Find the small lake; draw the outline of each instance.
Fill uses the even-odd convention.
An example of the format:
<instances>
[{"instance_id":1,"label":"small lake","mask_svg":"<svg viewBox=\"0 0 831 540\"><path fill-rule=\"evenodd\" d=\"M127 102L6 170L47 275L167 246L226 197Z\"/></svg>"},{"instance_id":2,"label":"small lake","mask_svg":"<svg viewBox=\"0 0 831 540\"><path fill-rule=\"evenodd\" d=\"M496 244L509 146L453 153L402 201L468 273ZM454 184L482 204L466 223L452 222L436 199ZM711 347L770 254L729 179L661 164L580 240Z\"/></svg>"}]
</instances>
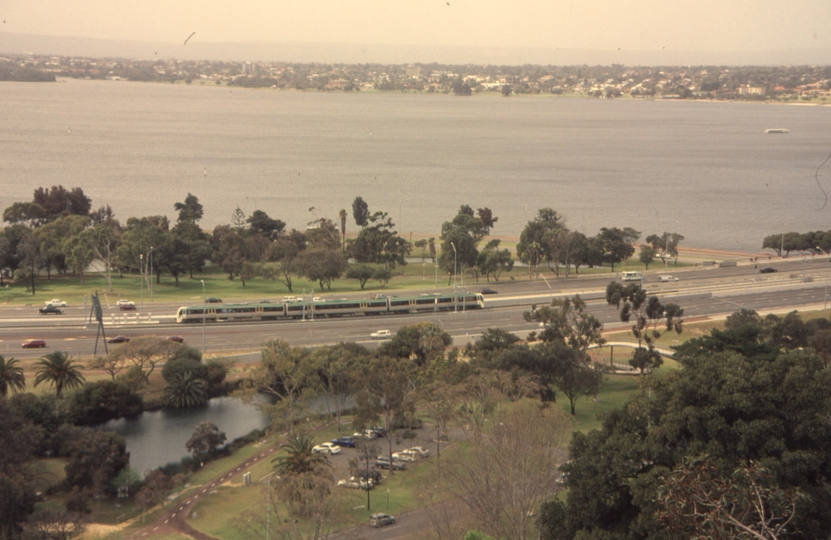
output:
<instances>
[{"instance_id":1,"label":"small lake","mask_svg":"<svg viewBox=\"0 0 831 540\"><path fill-rule=\"evenodd\" d=\"M213 399L203 406L185 409L168 409L146 412L135 418L130 419L124 418L112 420L99 427L104 430L113 431L124 437L127 443L127 450L130 454L130 464L142 477L146 471L178 461L189 454L185 445L197 424L204 421L212 421L226 436L228 442L245 435L256 429L265 429L268 425L268 416L259 407L236 398L222 397Z\"/></svg>"}]
</instances>

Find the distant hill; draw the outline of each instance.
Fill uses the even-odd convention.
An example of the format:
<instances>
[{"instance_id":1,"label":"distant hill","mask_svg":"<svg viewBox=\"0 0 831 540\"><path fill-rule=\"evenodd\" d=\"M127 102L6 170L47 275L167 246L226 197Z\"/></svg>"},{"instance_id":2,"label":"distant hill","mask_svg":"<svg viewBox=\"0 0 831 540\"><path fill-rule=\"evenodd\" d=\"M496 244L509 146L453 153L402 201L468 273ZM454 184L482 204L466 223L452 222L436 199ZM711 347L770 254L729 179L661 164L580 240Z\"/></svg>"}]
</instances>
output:
<instances>
[{"instance_id":1,"label":"distant hill","mask_svg":"<svg viewBox=\"0 0 831 540\"><path fill-rule=\"evenodd\" d=\"M147 59L156 57L186 60L249 61L281 61L299 63L342 63L353 64L372 63L395 64L418 63L516 65L528 64L547 65L603 65L618 64L635 66L720 65L776 65L831 64L831 49L796 49L773 51L735 51L707 52L662 50L658 51L616 51L537 48L414 46L375 44L262 42L201 43L197 32L187 45L155 42L101 40L82 38L16 34L0 32L0 54L26 54Z\"/></svg>"}]
</instances>

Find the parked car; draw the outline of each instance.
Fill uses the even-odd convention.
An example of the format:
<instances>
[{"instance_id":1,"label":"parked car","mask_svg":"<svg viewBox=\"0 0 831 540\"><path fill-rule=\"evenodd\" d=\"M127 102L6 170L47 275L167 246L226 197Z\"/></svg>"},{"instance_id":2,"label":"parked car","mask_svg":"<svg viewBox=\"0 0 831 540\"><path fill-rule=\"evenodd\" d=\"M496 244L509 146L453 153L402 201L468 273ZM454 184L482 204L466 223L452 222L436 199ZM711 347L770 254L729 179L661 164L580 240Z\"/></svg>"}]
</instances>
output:
<instances>
[{"instance_id":1,"label":"parked car","mask_svg":"<svg viewBox=\"0 0 831 540\"><path fill-rule=\"evenodd\" d=\"M400 461L396 460L391 461L388 457L384 456L379 456L375 462L375 467L379 469L391 470L402 470L406 468L406 464Z\"/></svg>"},{"instance_id":2,"label":"parked car","mask_svg":"<svg viewBox=\"0 0 831 540\"><path fill-rule=\"evenodd\" d=\"M118 299L116 303L117 307L118 306L129 304L133 304L133 302L126 299Z\"/></svg>"},{"instance_id":3,"label":"parked car","mask_svg":"<svg viewBox=\"0 0 831 540\"><path fill-rule=\"evenodd\" d=\"M320 444L313 447L312 451L315 453L327 453L331 455L341 453L341 448L338 446L330 442L325 442Z\"/></svg>"},{"instance_id":4,"label":"parked car","mask_svg":"<svg viewBox=\"0 0 831 540\"><path fill-rule=\"evenodd\" d=\"M418 446L416 447L410 447L409 451L417 453L420 457L425 458L429 456L430 454L430 450L426 448Z\"/></svg>"},{"instance_id":5,"label":"parked car","mask_svg":"<svg viewBox=\"0 0 831 540\"><path fill-rule=\"evenodd\" d=\"M331 442L336 445L340 447L354 448L356 445L355 438L346 436L331 440Z\"/></svg>"},{"instance_id":6,"label":"parked car","mask_svg":"<svg viewBox=\"0 0 831 540\"><path fill-rule=\"evenodd\" d=\"M214 297L209 297L204 301L207 303L222 303L222 299Z\"/></svg>"},{"instance_id":7,"label":"parked car","mask_svg":"<svg viewBox=\"0 0 831 540\"><path fill-rule=\"evenodd\" d=\"M108 343L126 343L130 341L129 337L122 335L120 335L115 337L108 339Z\"/></svg>"},{"instance_id":8,"label":"parked car","mask_svg":"<svg viewBox=\"0 0 831 540\"><path fill-rule=\"evenodd\" d=\"M759 269L759 273L765 274L768 273L776 273L778 269L771 267L764 267Z\"/></svg>"},{"instance_id":9,"label":"parked car","mask_svg":"<svg viewBox=\"0 0 831 540\"><path fill-rule=\"evenodd\" d=\"M404 417L402 418L397 418L393 420L392 427L394 429L400 429L413 430L422 428L423 422L420 418L412 417Z\"/></svg>"},{"instance_id":10,"label":"parked car","mask_svg":"<svg viewBox=\"0 0 831 540\"><path fill-rule=\"evenodd\" d=\"M40 314L45 315L50 314L63 315L63 310L56 306L51 304L47 304L47 305L43 307L38 310Z\"/></svg>"},{"instance_id":11,"label":"parked car","mask_svg":"<svg viewBox=\"0 0 831 540\"><path fill-rule=\"evenodd\" d=\"M395 520L394 516L388 514L380 513L376 513L371 516L369 520L369 524L373 527L379 527L394 524Z\"/></svg>"},{"instance_id":12,"label":"parked car","mask_svg":"<svg viewBox=\"0 0 831 540\"><path fill-rule=\"evenodd\" d=\"M495 294L499 293L497 291L489 288L483 288L478 291L478 292L484 295Z\"/></svg>"},{"instance_id":13,"label":"parked car","mask_svg":"<svg viewBox=\"0 0 831 540\"><path fill-rule=\"evenodd\" d=\"M374 485L378 485L383 481L383 477L380 471L374 468L369 469L364 469L357 472L357 476L362 479L372 481Z\"/></svg>"},{"instance_id":14,"label":"parked car","mask_svg":"<svg viewBox=\"0 0 831 540\"><path fill-rule=\"evenodd\" d=\"M50 306L61 307L65 307L67 306L66 302L62 301L59 299L53 299L44 303L47 306L52 305Z\"/></svg>"},{"instance_id":15,"label":"parked car","mask_svg":"<svg viewBox=\"0 0 831 540\"><path fill-rule=\"evenodd\" d=\"M390 339L391 337L391 332L388 330L379 330L375 332L374 332L370 335L372 339Z\"/></svg>"},{"instance_id":16,"label":"parked car","mask_svg":"<svg viewBox=\"0 0 831 540\"><path fill-rule=\"evenodd\" d=\"M32 340L28 340L22 343L22 348L46 348L46 343L44 340L34 339Z\"/></svg>"},{"instance_id":17,"label":"parked car","mask_svg":"<svg viewBox=\"0 0 831 540\"><path fill-rule=\"evenodd\" d=\"M658 278L660 282L672 282L679 281L679 278L676 277L671 275L659 275Z\"/></svg>"},{"instance_id":18,"label":"parked car","mask_svg":"<svg viewBox=\"0 0 831 540\"><path fill-rule=\"evenodd\" d=\"M387 433L386 429L382 427L379 427L376 426L368 428L368 430L375 432L377 435L377 437L386 437Z\"/></svg>"},{"instance_id":19,"label":"parked car","mask_svg":"<svg viewBox=\"0 0 831 540\"><path fill-rule=\"evenodd\" d=\"M344 479L337 482L337 486L341 487L355 489L359 489L368 490L374 488L374 482L370 479L363 479L352 477L348 479Z\"/></svg>"},{"instance_id":20,"label":"parked car","mask_svg":"<svg viewBox=\"0 0 831 540\"><path fill-rule=\"evenodd\" d=\"M183 343L185 339L180 336L169 336L165 338L165 340L179 343Z\"/></svg>"},{"instance_id":21,"label":"parked car","mask_svg":"<svg viewBox=\"0 0 831 540\"><path fill-rule=\"evenodd\" d=\"M356 439L366 439L371 440L379 437L380 435L376 432L372 430L367 429L362 432L357 432L353 433L352 437Z\"/></svg>"},{"instance_id":22,"label":"parked car","mask_svg":"<svg viewBox=\"0 0 831 540\"><path fill-rule=\"evenodd\" d=\"M392 456L393 460L396 460L404 462L416 462L418 458L407 450L401 450L403 451L393 453Z\"/></svg>"},{"instance_id":23,"label":"parked car","mask_svg":"<svg viewBox=\"0 0 831 540\"><path fill-rule=\"evenodd\" d=\"M128 302L130 303L124 303L120 305L119 306L119 310L124 311L133 311L137 309L134 303L132 302Z\"/></svg>"}]
</instances>

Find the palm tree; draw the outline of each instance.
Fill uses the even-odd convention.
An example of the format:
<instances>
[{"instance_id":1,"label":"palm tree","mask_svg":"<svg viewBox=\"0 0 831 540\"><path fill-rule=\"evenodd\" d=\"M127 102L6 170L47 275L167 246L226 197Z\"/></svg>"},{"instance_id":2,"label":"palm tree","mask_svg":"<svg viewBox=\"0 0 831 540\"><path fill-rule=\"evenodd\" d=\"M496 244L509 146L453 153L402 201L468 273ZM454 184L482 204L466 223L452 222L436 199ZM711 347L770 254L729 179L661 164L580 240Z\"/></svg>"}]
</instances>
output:
<instances>
[{"instance_id":1,"label":"palm tree","mask_svg":"<svg viewBox=\"0 0 831 540\"><path fill-rule=\"evenodd\" d=\"M64 388L73 388L83 386L85 379L74 361L67 353L57 350L42 357L39 361L34 382L34 386L38 386L41 382L46 382L55 386L56 391L56 395L59 399Z\"/></svg>"},{"instance_id":2,"label":"palm tree","mask_svg":"<svg viewBox=\"0 0 831 540\"><path fill-rule=\"evenodd\" d=\"M300 475L308 473L318 473L325 467L331 467L331 464L326 456L322 453L317 453L312 450L315 445L315 441L310 437L301 433L279 447L287 453L272 460L275 469L279 475L284 476Z\"/></svg>"},{"instance_id":3,"label":"palm tree","mask_svg":"<svg viewBox=\"0 0 831 540\"><path fill-rule=\"evenodd\" d=\"M205 381L197 376L194 371L185 371L175 375L169 384L165 389L165 401L170 406L178 408L183 408L201 405L207 402L208 398Z\"/></svg>"},{"instance_id":4,"label":"palm tree","mask_svg":"<svg viewBox=\"0 0 831 540\"><path fill-rule=\"evenodd\" d=\"M18 361L13 358L7 360L0 354L0 395L5 398L9 389L14 393L25 391L26 386L24 373L22 368L17 365Z\"/></svg>"}]
</instances>

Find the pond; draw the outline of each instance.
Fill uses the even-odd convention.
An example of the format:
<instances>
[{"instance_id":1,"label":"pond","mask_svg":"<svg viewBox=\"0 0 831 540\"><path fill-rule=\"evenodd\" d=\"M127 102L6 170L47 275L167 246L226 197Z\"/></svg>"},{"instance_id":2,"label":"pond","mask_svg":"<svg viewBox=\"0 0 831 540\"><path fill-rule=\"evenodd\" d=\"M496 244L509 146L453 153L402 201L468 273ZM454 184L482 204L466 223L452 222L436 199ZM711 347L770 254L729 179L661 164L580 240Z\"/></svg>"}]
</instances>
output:
<instances>
[{"instance_id":1,"label":"pond","mask_svg":"<svg viewBox=\"0 0 831 540\"><path fill-rule=\"evenodd\" d=\"M134 418L123 418L109 421L98 428L113 431L124 437L127 443L127 450L130 454L130 465L142 476L149 470L174 462L178 462L189 454L185 446L197 424L204 421L212 421L226 436L228 442L245 435L256 429L265 429L268 425L268 417L259 407L236 398L223 397L212 399L204 406L182 409L167 409L145 412Z\"/></svg>"}]
</instances>

